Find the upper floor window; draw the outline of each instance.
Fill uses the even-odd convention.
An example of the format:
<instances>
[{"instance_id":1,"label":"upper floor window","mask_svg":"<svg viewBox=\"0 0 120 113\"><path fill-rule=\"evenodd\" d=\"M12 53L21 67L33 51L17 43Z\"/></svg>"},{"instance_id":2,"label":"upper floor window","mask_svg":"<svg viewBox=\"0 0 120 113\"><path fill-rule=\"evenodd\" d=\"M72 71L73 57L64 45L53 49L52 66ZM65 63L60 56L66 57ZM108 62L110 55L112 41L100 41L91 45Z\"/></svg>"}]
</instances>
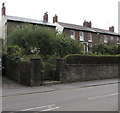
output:
<instances>
[{"instance_id":1,"label":"upper floor window","mask_svg":"<svg viewBox=\"0 0 120 113\"><path fill-rule=\"evenodd\" d=\"M114 40L114 38L115 37L111 36L111 40Z\"/></svg>"},{"instance_id":2,"label":"upper floor window","mask_svg":"<svg viewBox=\"0 0 120 113\"><path fill-rule=\"evenodd\" d=\"M91 42L92 42L92 33L88 33L88 41Z\"/></svg>"},{"instance_id":3,"label":"upper floor window","mask_svg":"<svg viewBox=\"0 0 120 113\"><path fill-rule=\"evenodd\" d=\"M75 31L71 30L70 33L70 37L73 39L75 39Z\"/></svg>"},{"instance_id":4,"label":"upper floor window","mask_svg":"<svg viewBox=\"0 0 120 113\"><path fill-rule=\"evenodd\" d=\"M108 43L108 40L106 35L104 35L104 43Z\"/></svg>"},{"instance_id":5,"label":"upper floor window","mask_svg":"<svg viewBox=\"0 0 120 113\"><path fill-rule=\"evenodd\" d=\"M117 37L117 44L120 44L120 37Z\"/></svg>"},{"instance_id":6,"label":"upper floor window","mask_svg":"<svg viewBox=\"0 0 120 113\"><path fill-rule=\"evenodd\" d=\"M23 26L21 25L17 25L17 28L22 29L23 29Z\"/></svg>"},{"instance_id":7,"label":"upper floor window","mask_svg":"<svg viewBox=\"0 0 120 113\"><path fill-rule=\"evenodd\" d=\"M80 41L84 41L84 32L80 32L79 35Z\"/></svg>"}]
</instances>

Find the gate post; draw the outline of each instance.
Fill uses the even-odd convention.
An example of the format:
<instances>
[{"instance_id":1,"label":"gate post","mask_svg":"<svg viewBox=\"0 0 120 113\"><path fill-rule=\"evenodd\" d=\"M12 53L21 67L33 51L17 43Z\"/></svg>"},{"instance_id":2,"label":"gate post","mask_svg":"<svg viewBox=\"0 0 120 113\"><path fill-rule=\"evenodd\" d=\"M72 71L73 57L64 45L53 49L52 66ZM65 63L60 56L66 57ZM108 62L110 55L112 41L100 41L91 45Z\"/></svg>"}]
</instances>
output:
<instances>
[{"instance_id":1,"label":"gate post","mask_svg":"<svg viewBox=\"0 0 120 113\"><path fill-rule=\"evenodd\" d=\"M56 64L57 62L56 66L57 74L56 73L58 80L60 80L61 82L65 82L64 78L66 78L66 60L64 59L57 59L57 60Z\"/></svg>"},{"instance_id":2,"label":"gate post","mask_svg":"<svg viewBox=\"0 0 120 113\"><path fill-rule=\"evenodd\" d=\"M31 60L32 66L31 73L30 82L31 86L37 86L42 85L42 81L41 77L42 79L41 66L41 58L32 58Z\"/></svg>"}]
</instances>

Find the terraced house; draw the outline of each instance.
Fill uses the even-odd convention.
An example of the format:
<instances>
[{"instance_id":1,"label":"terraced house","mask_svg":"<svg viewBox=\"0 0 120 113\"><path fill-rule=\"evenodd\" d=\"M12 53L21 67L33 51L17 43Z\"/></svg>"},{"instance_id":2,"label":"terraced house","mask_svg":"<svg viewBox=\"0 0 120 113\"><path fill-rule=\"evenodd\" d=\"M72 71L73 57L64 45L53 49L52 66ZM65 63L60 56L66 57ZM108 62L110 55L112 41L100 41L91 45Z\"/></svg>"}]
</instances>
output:
<instances>
[{"instance_id":1,"label":"terraced house","mask_svg":"<svg viewBox=\"0 0 120 113\"><path fill-rule=\"evenodd\" d=\"M29 23L34 25L38 25L48 27L54 30L56 29L58 32L59 33L63 33L67 34L71 38L78 41L83 44L84 50L85 51L89 51L89 48L98 43L104 43L106 44L110 41L108 40L113 40L116 44L120 44L120 36L119 34L114 32L114 27L109 27L109 30L106 30L97 28L93 28L92 26L92 22L90 21L85 21L84 20L83 25L78 25L61 22L58 22L58 17L56 14L53 18L53 23L49 23L48 20L48 15L47 11L43 16L43 21L37 20L26 18L19 17L6 15L6 8L4 2L2 5L1 14L2 14L0 22L0 37L3 38L5 43L7 42L7 36L12 28L19 27L21 30L24 23Z\"/></svg>"},{"instance_id":2,"label":"terraced house","mask_svg":"<svg viewBox=\"0 0 120 113\"><path fill-rule=\"evenodd\" d=\"M90 20L89 22L85 20L83 23L83 27L82 25L78 25L61 22L58 22L58 17L56 14L53 18L53 22L56 26L56 30L60 33L64 33L71 37L72 39L77 40L83 44L84 46L84 51L89 51L89 47L91 47L96 44L98 43L102 43L106 44L111 40L115 42L116 44L120 44L120 36L119 34L114 32L114 28L113 26L108 28L110 29L108 30L106 30L97 28L93 28L92 26L92 22Z\"/></svg>"}]
</instances>

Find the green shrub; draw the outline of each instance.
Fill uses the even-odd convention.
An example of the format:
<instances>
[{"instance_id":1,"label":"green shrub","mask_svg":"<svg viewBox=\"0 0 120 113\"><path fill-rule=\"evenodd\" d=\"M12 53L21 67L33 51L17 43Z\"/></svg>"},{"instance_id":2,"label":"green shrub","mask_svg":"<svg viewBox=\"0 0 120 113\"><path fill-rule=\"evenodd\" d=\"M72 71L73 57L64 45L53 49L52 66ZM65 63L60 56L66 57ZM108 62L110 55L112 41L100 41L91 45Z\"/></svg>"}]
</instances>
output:
<instances>
[{"instance_id":1,"label":"green shrub","mask_svg":"<svg viewBox=\"0 0 120 113\"><path fill-rule=\"evenodd\" d=\"M102 56L95 55L97 56L87 55L73 54L75 55L67 55L65 58L67 63L70 64L116 64L120 63L120 56L114 56L106 55L107 56L103 55L105 56L100 55Z\"/></svg>"},{"instance_id":2,"label":"green shrub","mask_svg":"<svg viewBox=\"0 0 120 113\"><path fill-rule=\"evenodd\" d=\"M2 56L3 58L3 62L6 60L12 63L17 63L21 62L21 58L24 52L24 49L19 47L20 46L14 45L10 45L12 46L8 46L7 51L5 54L4 52Z\"/></svg>"},{"instance_id":3,"label":"green shrub","mask_svg":"<svg viewBox=\"0 0 120 113\"><path fill-rule=\"evenodd\" d=\"M108 44L100 44L102 43L94 45L91 50L93 54L94 53L99 54L103 54L106 55L104 54L115 55L120 54L120 45L116 45L114 42L110 41L109 40Z\"/></svg>"},{"instance_id":4,"label":"green shrub","mask_svg":"<svg viewBox=\"0 0 120 113\"><path fill-rule=\"evenodd\" d=\"M7 54L10 55L22 55L24 53L24 49L19 47L18 45L11 45L7 47Z\"/></svg>"}]
</instances>

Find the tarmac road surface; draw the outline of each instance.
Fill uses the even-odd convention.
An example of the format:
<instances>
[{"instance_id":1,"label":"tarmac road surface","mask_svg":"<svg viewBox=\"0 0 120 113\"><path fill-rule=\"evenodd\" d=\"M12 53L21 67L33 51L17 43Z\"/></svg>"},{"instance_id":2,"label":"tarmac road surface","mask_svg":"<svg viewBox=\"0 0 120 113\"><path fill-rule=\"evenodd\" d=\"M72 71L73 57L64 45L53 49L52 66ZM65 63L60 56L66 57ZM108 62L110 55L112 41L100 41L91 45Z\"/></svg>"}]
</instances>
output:
<instances>
[{"instance_id":1,"label":"tarmac road surface","mask_svg":"<svg viewBox=\"0 0 120 113\"><path fill-rule=\"evenodd\" d=\"M39 92L29 94L21 95L17 95L2 97L2 110L5 111L118 111L118 83L114 83L116 84L109 84L97 86L85 87L81 88L79 87L68 89L58 90L39 93Z\"/></svg>"}]
</instances>

